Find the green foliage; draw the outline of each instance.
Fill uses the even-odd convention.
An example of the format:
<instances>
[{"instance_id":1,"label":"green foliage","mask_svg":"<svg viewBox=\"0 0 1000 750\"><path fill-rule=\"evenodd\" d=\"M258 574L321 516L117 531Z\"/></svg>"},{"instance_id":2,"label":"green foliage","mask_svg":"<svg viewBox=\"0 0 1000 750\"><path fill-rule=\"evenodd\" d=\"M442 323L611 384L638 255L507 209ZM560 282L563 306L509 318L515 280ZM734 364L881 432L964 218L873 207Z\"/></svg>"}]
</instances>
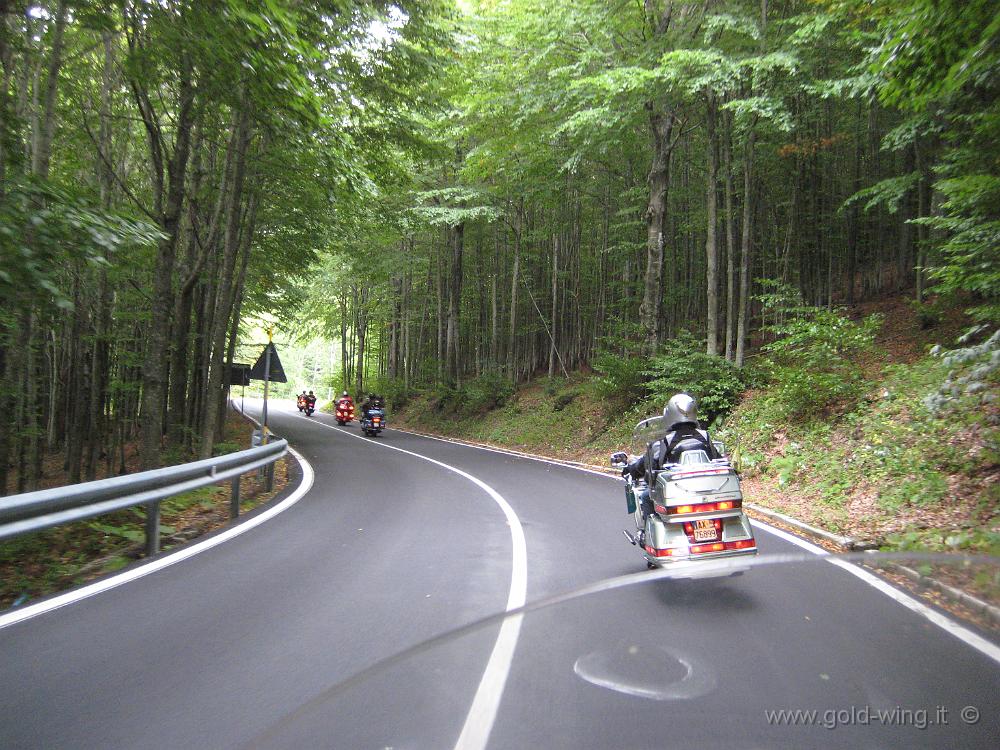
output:
<instances>
[{"instance_id":1,"label":"green foliage","mask_svg":"<svg viewBox=\"0 0 1000 750\"><path fill-rule=\"evenodd\" d=\"M213 455L219 456L243 450L243 446L234 442L221 442L215 444L213 450Z\"/></svg>"},{"instance_id":2,"label":"green foliage","mask_svg":"<svg viewBox=\"0 0 1000 750\"><path fill-rule=\"evenodd\" d=\"M947 375L938 388L924 399L924 406L935 414L947 415L953 413L962 403L967 407L970 400L979 408L986 408L997 403L997 394L1000 389L1000 328L987 339L977 344L946 350L936 347L932 352L932 356L940 357L943 364L949 368ZM986 326L977 326L960 339L960 343L966 343L974 336L983 332Z\"/></svg>"},{"instance_id":3,"label":"green foliage","mask_svg":"<svg viewBox=\"0 0 1000 750\"><path fill-rule=\"evenodd\" d=\"M498 373L489 373L465 382L459 390L459 396L462 410L468 414L476 414L496 408L503 405L514 395L515 389L511 381Z\"/></svg>"},{"instance_id":4,"label":"green foliage","mask_svg":"<svg viewBox=\"0 0 1000 750\"><path fill-rule=\"evenodd\" d=\"M387 408L395 410L403 408L409 400L412 393L406 389L402 378L391 378L386 375L382 375L369 382L367 387L369 391L382 396L386 399Z\"/></svg>"},{"instance_id":5,"label":"green foliage","mask_svg":"<svg viewBox=\"0 0 1000 750\"><path fill-rule=\"evenodd\" d=\"M881 324L881 317L872 314L860 323L853 321L840 312L802 305L795 291L778 283L769 283L772 292L761 297L767 317L777 317L781 322L767 326L766 331L777 338L763 347L766 371L777 387L771 394L787 419L804 420L811 418L836 402L855 398L863 391L864 383L857 358L873 348L875 336Z\"/></svg>"},{"instance_id":6,"label":"green foliage","mask_svg":"<svg viewBox=\"0 0 1000 750\"><path fill-rule=\"evenodd\" d=\"M644 357L636 355L630 356L604 352L592 360L592 367L598 375L597 386L599 395L606 399L628 404L632 404L644 400L647 394L648 364Z\"/></svg>"},{"instance_id":7,"label":"green foliage","mask_svg":"<svg viewBox=\"0 0 1000 750\"><path fill-rule=\"evenodd\" d=\"M944 313L944 309L940 297L931 301L923 301L911 300L909 304L920 325L920 328L925 330L933 328L937 326L941 323Z\"/></svg>"},{"instance_id":8,"label":"green foliage","mask_svg":"<svg viewBox=\"0 0 1000 750\"><path fill-rule=\"evenodd\" d=\"M5 194L0 202L0 296L9 312L35 305L72 309L74 303L64 285L63 275L68 264L82 263L92 267L107 267L109 255L125 247L152 246L161 235L158 229L150 224L92 208L83 200L39 179L12 179L4 185Z\"/></svg>"},{"instance_id":9,"label":"green foliage","mask_svg":"<svg viewBox=\"0 0 1000 750\"><path fill-rule=\"evenodd\" d=\"M504 406L516 391L512 382L498 373L486 373L478 377L466 381L459 387L452 387L442 383L428 392L430 402L434 411L438 413L465 416L474 416Z\"/></svg>"},{"instance_id":10,"label":"green foliage","mask_svg":"<svg viewBox=\"0 0 1000 750\"><path fill-rule=\"evenodd\" d=\"M709 355L702 350L702 342L686 331L665 343L661 354L652 359L647 372L650 379L646 386L654 401L662 403L679 392L685 392L697 399L700 418L707 423L711 423L725 416L735 407L747 385L747 372L720 356Z\"/></svg>"},{"instance_id":11,"label":"green foliage","mask_svg":"<svg viewBox=\"0 0 1000 750\"><path fill-rule=\"evenodd\" d=\"M971 312L979 321L1000 324L1000 74L1000 48L996 43L1000 30L1000 17L992 0L905 0L890 14L880 17L881 44L876 48L870 67L879 77L878 90L883 102L913 112L919 124L933 112L935 136L945 147L938 153L931 152L938 180L934 187L946 197L940 211L916 221L938 230L938 262L931 272L939 291L951 294L974 292L978 299ZM924 146L917 135L912 136L919 145ZM868 13L861 5L858 13Z\"/></svg>"},{"instance_id":12,"label":"green foliage","mask_svg":"<svg viewBox=\"0 0 1000 750\"><path fill-rule=\"evenodd\" d=\"M814 493L824 508L821 522L825 524L828 514L841 514L860 491L875 498L872 514L884 516L926 508L935 510L954 504L954 477L974 479L997 464L997 445L990 449L989 416L970 394L959 395L947 413L938 413L927 406L928 396L937 393L951 368L958 375L976 367L971 363L950 367L940 356L928 355L915 363L889 366L877 396L863 399L841 416L788 423L782 403L774 395L780 384L740 404L719 435L733 445L742 470L772 476L781 488ZM907 549L955 549L940 543L953 532L907 531L888 537L888 547ZM957 534L952 541L963 549L980 549L985 539L975 518L956 518L971 535ZM976 450L975 435L986 436L985 450ZM977 513L990 514L990 500L984 499Z\"/></svg>"},{"instance_id":13,"label":"green foliage","mask_svg":"<svg viewBox=\"0 0 1000 750\"><path fill-rule=\"evenodd\" d=\"M856 203L864 202L864 211L870 211L880 206L884 206L892 214L896 213L903 201L919 181L920 177L919 173L915 172L885 179L870 187L860 190L848 198L842 206L842 210L847 208Z\"/></svg>"}]
</instances>

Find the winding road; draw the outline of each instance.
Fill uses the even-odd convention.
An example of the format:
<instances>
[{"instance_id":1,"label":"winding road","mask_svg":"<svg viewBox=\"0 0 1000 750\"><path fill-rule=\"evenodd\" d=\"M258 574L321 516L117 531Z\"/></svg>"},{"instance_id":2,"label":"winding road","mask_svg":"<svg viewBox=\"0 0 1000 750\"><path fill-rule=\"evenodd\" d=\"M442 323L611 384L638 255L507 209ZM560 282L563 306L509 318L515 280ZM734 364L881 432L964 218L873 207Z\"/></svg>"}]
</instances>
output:
<instances>
[{"instance_id":1,"label":"winding road","mask_svg":"<svg viewBox=\"0 0 1000 750\"><path fill-rule=\"evenodd\" d=\"M339 428L329 415L301 416L291 404L271 405L270 422L306 462L293 478L299 489L262 523L145 575L30 617L0 619L0 748L423 748L912 747L995 748L1000 737L1000 649L988 639L937 614L855 567L820 557L808 544L762 525L757 531L761 555L793 555L797 562L761 566L740 577L689 581L655 580L572 599L440 640L355 681L343 682L386 658L482 617L645 568L640 556L618 531L628 523L620 484L595 473L392 430L375 439L362 437L356 423Z\"/></svg>"}]
</instances>

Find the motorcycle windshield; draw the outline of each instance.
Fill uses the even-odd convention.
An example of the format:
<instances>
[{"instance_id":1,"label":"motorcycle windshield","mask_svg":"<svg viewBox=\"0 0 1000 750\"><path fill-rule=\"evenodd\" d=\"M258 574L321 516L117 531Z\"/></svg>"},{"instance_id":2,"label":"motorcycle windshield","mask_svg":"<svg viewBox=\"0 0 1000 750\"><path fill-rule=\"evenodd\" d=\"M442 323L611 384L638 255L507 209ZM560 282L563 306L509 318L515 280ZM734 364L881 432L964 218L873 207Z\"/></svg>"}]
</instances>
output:
<instances>
[{"instance_id":1,"label":"motorcycle windshield","mask_svg":"<svg viewBox=\"0 0 1000 750\"><path fill-rule=\"evenodd\" d=\"M649 444L663 438L666 432L666 426L664 417L660 416L654 416L639 422L633 430L631 446L631 452L638 455L644 453Z\"/></svg>"}]
</instances>

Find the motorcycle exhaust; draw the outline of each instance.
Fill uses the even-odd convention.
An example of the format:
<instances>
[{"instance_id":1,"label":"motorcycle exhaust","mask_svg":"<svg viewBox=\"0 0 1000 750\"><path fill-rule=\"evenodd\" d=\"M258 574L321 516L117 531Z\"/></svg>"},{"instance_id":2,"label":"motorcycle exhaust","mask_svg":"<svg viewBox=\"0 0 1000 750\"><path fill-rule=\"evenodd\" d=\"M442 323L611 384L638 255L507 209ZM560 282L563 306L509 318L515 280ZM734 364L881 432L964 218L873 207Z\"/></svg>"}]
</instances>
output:
<instances>
[{"instance_id":1,"label":"motorcycle exhaust","mask_svg":"<svg viewBox=\"0 0 1000 750\"><path fill-rule=\"evenodd\" d=\"M634 546L638 546L638 541L636 537L626 530L621 530L626 537L629 542Z\"/></svg>"}]
</instances>

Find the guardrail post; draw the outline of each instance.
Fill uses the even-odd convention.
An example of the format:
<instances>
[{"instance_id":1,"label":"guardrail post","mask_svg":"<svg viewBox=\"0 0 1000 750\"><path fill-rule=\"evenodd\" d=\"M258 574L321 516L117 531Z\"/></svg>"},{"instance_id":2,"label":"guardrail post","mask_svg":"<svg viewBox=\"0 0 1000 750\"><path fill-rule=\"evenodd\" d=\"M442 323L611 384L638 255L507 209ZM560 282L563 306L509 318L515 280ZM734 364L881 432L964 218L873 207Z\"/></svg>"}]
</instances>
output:
<instances>
[{"instance_id":1,"label":"guardrail post","mask_svg":"<svg viewBox=\"0 0 1000 750\"><path fill-rule=\"evenodd\" d=\"M145 522L146 544L146 556L152 556L158 553L160 548L159 525L160 527L160 506L158 501L146 504L146 518Z\"/></svg>"},{"instance_id":2,"label":"guardrail post","mask_svg":"<svg viewBox=\"0 0 1000 750\"><path fill-rule=\"evenodd\" d=\"M274 485L274 473L275 463L273 462L265 466L265 492L272 492Z\"/></svg>"},{"instance_id":3,"label":"guardrail post","mask_svg":"<svg viewBox=\"0 0 1000 750\"><path fill-rule=\"evenodd\" d=\"M241 476L238 475L232 479L231 486L230 517L234 519L238 517L240 509L240 488Z\"/></svg>"}]
</instances>

